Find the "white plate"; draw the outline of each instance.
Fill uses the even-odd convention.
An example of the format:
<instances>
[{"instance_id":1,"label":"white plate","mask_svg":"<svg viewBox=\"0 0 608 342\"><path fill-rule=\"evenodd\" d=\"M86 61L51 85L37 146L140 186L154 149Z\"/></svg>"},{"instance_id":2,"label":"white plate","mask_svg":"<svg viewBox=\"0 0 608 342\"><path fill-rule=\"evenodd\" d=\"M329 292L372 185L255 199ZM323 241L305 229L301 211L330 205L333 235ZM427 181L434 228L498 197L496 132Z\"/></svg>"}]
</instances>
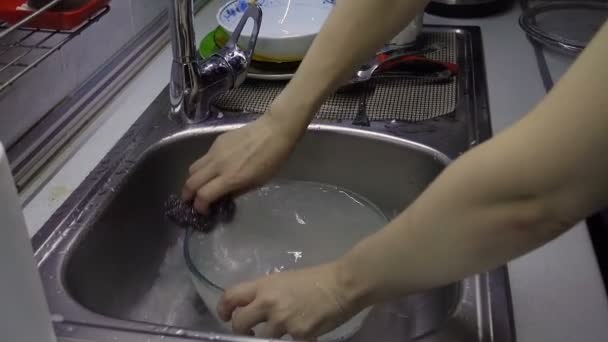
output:
<instances>
[{"instance_id":1,"label":"white plate","mask_svg":"<svg viewBox=\"0 0 608 342\"><path fill-rule=\"evenodd\" d=\"M253 73L249 72L247 76L248 78L262 80L276 81L285 80L290 80L293 76L295 74L288 73L290 74L278 74L280 73L275 74L257 73Z\"/></svg>"},{"instance_id":2,"label":"white plate","mask_svg":"<svg viewBox=\"0 0 608 342\"><path fill-rule=\"evenodd\" d=\"M294 62L286 63L282 65L284 63L280 63L258 62L256 61L251 64L248 70L248 77L253 79L268 80L288 80L292 78L300 63Z\"/></svg>"},{"instance_id":3,"label":"white plate","mask_svg":"<svg viewBox=\"0 0 608 342\"><path fill-rule=\"evenodd\" d=\"M334 0L257 0L258 5L262 8L263 16L255 52L256 55L273 60L284 61L301 61L306 52L333 8ZM238 23L247 4L247 0L232 0L221 7L216 16L218 22L227 32L232 33ZM242 38L245 43L248 39L248 33L251 32L252 23L248 23L244 28Z\"/></svg>"}]
</instances>

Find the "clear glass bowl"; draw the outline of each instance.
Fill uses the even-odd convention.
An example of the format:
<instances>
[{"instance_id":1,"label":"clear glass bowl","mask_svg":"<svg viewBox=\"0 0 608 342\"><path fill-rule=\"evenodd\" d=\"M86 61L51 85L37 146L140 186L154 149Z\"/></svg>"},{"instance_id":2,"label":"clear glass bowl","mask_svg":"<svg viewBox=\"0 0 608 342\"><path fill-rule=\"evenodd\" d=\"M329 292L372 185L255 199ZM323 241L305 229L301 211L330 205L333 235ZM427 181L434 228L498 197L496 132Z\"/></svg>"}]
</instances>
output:
<instances>
[{"instance_id":1,"label":"clear glass bowl","mask_svg":"<svg viewBox=\"0 0 608 342\"><path fill-rule=\"evenodd\" d=\"M576 54L583 50L601 27L608 17L608 5L607 1L589 0L581 0L571 1L563 0L537 4L524 11L519 20L519 24L531 39L550 48L564 52Z\"/></svg>"},{"instance_id":2,"label":"clear glass bowl","mask_svg":"<svg viewBox=\"0 0 608 342\"><path fill-rule=\"evenodd\" d=\"M326 184L298 181L276 181L240 197L236 201L237 208L234 220L228 224L220 224L207 234L190 229L184 241L184 255L197 291L217 319L216 306L225 288L272 273L320 265L340 257L361 240L384 226L389 221L378 208L363 197L350 191ZM350 337L358 330L369 310L367 309L333 331L320 337L318 341L339 341Z\"/></svg>"}]
</instances>

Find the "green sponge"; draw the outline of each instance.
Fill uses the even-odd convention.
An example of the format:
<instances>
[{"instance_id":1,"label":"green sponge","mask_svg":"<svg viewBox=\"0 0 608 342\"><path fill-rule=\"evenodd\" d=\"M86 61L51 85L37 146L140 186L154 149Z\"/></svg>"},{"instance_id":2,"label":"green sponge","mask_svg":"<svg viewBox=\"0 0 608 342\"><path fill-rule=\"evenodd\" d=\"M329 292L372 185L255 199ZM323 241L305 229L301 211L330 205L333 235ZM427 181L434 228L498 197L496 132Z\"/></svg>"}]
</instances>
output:
<instances>
[{"instance_id":1,"label":"green sponge","mask_svg":"<svg viewBox=\"0 0 608 342\"><path fill-rule=\"evenodd\" d=\"M207 34L201 41L199 47L199 52L203 59L205 59L211 56L215 53L219 51L229 40L230 36L220 25L212 31Z\"/></svg>"}]
</instances>

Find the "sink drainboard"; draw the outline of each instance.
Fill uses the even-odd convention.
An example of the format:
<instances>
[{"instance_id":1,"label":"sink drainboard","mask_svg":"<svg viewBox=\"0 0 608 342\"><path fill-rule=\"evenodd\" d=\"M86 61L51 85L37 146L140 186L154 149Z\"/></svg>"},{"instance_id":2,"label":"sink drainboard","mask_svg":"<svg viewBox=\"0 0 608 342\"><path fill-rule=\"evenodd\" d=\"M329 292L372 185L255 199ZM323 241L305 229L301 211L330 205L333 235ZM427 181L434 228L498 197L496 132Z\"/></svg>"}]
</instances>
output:
<instances>
[{"instance_id":1,"label":"sink drainboard","mask_svg":"<svg viewBox=\"0 0 608 342\"><path fill-rule=\"evenodd\" d=\"M458 96L458 81L457 76L446 82L439 82L427 79L400 78L398 72L392 72L383 76L375 77L371 80L347 91L337 93L330 97L324 104L317 115L317 119L334 120L354 120L357 115L365 114L371 120L398 120L410 122L418 122L434 118L451 113L455 110ZM248 80L238 88L231 91L217 99L216 104L220 109L237 112L241 111L260 114L266 111L287 83L280 81ZM458 34L450 31L427 31L422 33L419 39L420 48L438 46L438 50L424 54L427 58L444 62L457 63L460 47L457 43Z\"/></svg>"}]
</instances>

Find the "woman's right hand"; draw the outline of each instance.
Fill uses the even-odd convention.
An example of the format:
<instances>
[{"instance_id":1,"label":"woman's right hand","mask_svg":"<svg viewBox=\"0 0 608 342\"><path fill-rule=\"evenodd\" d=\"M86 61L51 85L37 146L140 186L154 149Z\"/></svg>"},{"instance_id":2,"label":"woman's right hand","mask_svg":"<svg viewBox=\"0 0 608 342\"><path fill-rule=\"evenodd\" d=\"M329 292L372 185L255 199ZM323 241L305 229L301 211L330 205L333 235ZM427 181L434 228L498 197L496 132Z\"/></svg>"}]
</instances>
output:
<instances>
[{"instance_id":1,"label":"woman's right hand","mask_svg":"<svg viewBox=\"0 0 608 342\"><path fill-rule=\"evenodd\" d=\"M183 200L190 200L194 198L194 208L201 213L206 213L210 204L224 195L231 193L240 193L247 191L268 181L278 170L281 165L287 158L300 136L284 128L278 119L269 114L265 114L257 120L241 128L225 133L218 137L206 154L191 165L189 169L190 175L183 188L182 195Z\"/></svg>"},{"instance_id":2,"label":"woman's right hand","mask_svg":"<svg viewBox=\"0 0 608 342\"><path fill-rule=\"evenodd\" d=\"M338 261L311 268L295 271L277 273L238 285L226 291L218 303L218 315L223 320L232 322L233 331L238 334L251 335L254 329L259 323L267 322L258 332L261 338L280 338L286 334L298 340L311 340L335 328L361 310L361 303L356 303L358 296L353 296L348 282L349 276L342 276L346 272Z\"/></svg>"}]
</instances>

